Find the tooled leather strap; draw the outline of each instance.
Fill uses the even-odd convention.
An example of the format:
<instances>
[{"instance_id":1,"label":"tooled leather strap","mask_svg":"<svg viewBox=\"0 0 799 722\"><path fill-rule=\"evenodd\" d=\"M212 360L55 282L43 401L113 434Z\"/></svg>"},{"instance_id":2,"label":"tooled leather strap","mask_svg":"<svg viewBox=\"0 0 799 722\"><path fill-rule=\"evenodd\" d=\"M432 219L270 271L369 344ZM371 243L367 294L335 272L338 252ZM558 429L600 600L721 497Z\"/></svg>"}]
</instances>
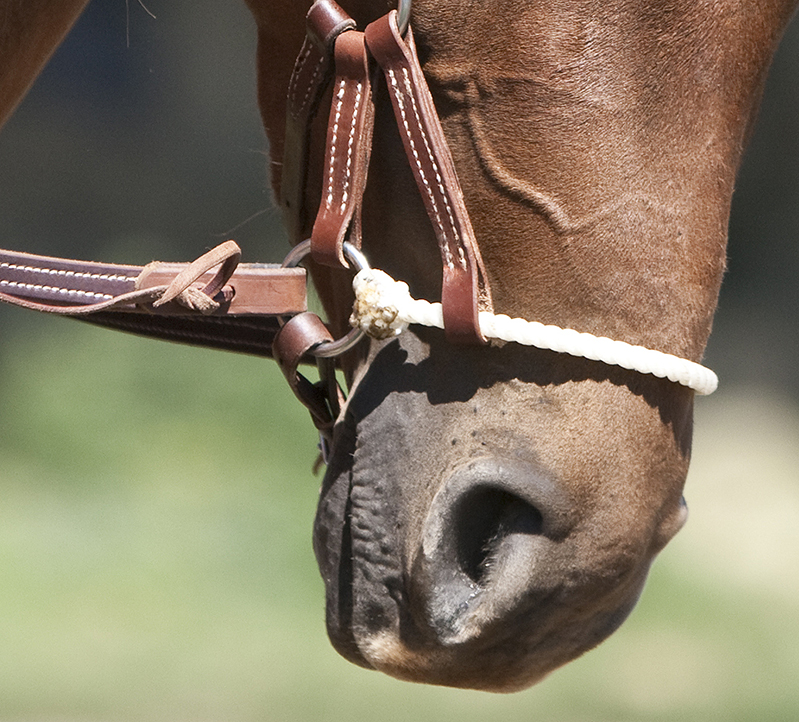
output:
<instances>
[{"instance_id":1,"label":"tooled leather strap","mask_svg":"<svg viewBox=\"0 0 799 722\"><path fill-rule=\"evenodd\" d=\"M374 118L369 65L363 33L350 30L340 34L335 42L335 79L327 132L322 194L311 237L311 253L316 262L335 267L348 267L342 251L345 238L356 247L360 247L360 222L361 200L364 192L371 149Z\"/></svg>"},{"instance_id":2,"label":"tooled leather strap","mask_svg":"<svg viewBox=\"0 0 799 722\"><path fill-rule=\"evenodd\" d=\"M443 265L442 303L446 333L450 341L462 343L484 343L478 321L478 310L490 310L490 289L449 149L428 87L420 66L411 29L407 30L407 43L401 36L396 22L397 12L392 12L367 26L365 33L367 46L385 74L393 107L407 156L439 243Z\"/></svg>"},{"instance_id":3,"label":"tooled leather strap","mask_svg":"<svg viewBox=\"0 0 799 722\"><path fill-rule=\"evenodd\" d=\"M306 310L306 282L304 270L257 264L237 264L239 248L228 241L191 264L154 263L144 267L78 261L0 250L0 301L35 310L81 318L92 323L163 339L267 356L271 356L271 341L278 328L277 316L300 313Z\"/></svg>"},{"instance_id":4,"label":"tooled leather strap","mask_svg":"<svg viewBox=\"0 0 799 722\"><path fill-rule=\"evenodd\" d=\"M331 79L330 64L334 44L339 34L355 27L354 21L332 0L317 0L310 9L306 18L307 35L296 61L288 90L285 135L285 149L280 186L280 201L290 240L293 246L304 239L309 222L306 198L310 140L312 124Z\"/></svg>"}]
</instances>

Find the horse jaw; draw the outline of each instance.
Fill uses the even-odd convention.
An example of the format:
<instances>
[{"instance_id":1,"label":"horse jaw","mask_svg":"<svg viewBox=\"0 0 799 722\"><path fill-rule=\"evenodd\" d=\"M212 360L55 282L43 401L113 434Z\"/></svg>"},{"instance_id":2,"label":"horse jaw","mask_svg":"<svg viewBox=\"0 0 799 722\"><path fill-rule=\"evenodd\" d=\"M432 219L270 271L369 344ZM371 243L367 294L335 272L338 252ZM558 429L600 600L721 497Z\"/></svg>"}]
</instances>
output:
<instances>
[{"instance_id":1,"label":"horse jaw","mask_svg":"<svg viewBox=\"0 0 799 722\"><path fill-rule=\"evenodd\" d=\"M315 550L327 590L327 627L333 645L349 660L406 680L495 691L511 691L528 686L600 642L621 624L635 604L654 556L683 524L686 511L681 497L690 444L691 393L674 395L672 385L630 373L528 349L451 349L432 334L408 335L377 348L364 376L358 382L336 434L335 453L324 482L314 532ZM629 436L647 434L654 452L638 459Z\"/></svg>"}]
</instances>

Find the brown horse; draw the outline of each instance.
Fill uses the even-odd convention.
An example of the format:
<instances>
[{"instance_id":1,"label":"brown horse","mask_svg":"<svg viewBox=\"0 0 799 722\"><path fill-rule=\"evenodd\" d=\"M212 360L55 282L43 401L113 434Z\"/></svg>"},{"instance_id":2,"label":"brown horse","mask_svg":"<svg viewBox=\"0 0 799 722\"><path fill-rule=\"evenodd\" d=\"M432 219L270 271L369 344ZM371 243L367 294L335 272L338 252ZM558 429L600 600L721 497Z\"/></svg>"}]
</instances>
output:
<instances>
[{"instance_id":1,"label":"brown horse","mask_svg":"<svg viewBox=\"0 0 799 722\"><path fill-rule=\"evenodd\" d=\"M570 356L511 345L478 347L452 345L437 330L411 330L393 341L372 342L346 361L353 392L337 424L313 538L326 589L328 631L335 647L352 662L410 680L501 691L523 688L601 641L621 623L635 604L654 556L683 525L686 513L682 492L690 454L693 392L669 381ZM707 341L723 268L726 228L734 179L773 51L795 5L794 0L649 2L577 0L528 4L415 0L411 21L421 58L451 148L498 311L653 348L698 361ZM440 262L431 227L406 162L384 87L375 89L375 137L363 215L364 248L373 264L408 282L414 295L432 300L441 297ZM0 119L10 112L86 0L1 1L0 6ZM259 28L259 98L274 160L282 158L286 87L303 35L307 4L293 0L247 0ZM334 327L345 326L348 275L317 269L315 277ZM342 7L363 27L392 8L385 0L348 0Z\"/></svg>"}]
</instances>

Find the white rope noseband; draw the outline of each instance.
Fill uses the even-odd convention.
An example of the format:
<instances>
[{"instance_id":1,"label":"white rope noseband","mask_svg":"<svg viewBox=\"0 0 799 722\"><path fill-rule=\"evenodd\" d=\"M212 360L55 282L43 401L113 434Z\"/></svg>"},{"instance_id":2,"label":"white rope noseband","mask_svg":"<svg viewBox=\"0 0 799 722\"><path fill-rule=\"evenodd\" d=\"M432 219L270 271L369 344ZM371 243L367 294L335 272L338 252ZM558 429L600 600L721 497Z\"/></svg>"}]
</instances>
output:
<instances>
[{"instance_id":1,"label":"white rope noseband","mask_svg":"<svg viewBox=\"0 0 799 722\"><path fill-rule=\"evenodd\" d=\"M655 350L578 331L488 312L479 312L480 331L486 337L585 358L670 380L692 389L699 395L710 395L718 387L718 378L713 371L695 362ZM358 272L353 281L356 300L350 323L372 337L379 339L400 335L410 323L444 329L441 304L411 298L407 284L393 279L382 270L367 268Z\"/></svg>"}]
</instances>

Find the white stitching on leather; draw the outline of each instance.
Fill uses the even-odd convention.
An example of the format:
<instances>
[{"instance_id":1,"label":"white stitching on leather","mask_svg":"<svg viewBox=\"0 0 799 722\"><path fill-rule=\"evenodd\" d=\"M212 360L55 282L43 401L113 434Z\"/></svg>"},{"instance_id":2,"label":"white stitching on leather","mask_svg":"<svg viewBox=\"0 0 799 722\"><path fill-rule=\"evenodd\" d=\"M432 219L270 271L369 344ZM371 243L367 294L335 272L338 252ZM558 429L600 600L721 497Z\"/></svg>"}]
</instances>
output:
<instances>
[{"instance_id":1,"label":"white stitching on leather","mask_svg":"<svg viewBox=\"0 0 799 722\"><path fill-rule=\"evenodd\" d=\"M289 92L289 107L293 107L295 103L300 73L308 58L310 53L310 46L306 38L295 63L291 78Z\"/></svg>"},{"instance_id":2,"label":"white stitching on leather","mask_svg":"<svg viewBox=\"0 0 799 722\"><path fill-rule=\"evenodd\" d=\"M97 300L107 300L115 297L109 294L96 293L75 289L71 289L39 284L22 283L13 281L0 280L0 287L14 289L18 289L30 291L43 291L73 298L89 298ZM128 277L119 277L123 279ZM5 266L9 264L1 264Z\"/></svg>"},{"instance_id":3,"label":"white stitching on leather","mask_svg":"<svg viewBox=\"0 0 799 722\"><path fill-rule=\"evenodd\" d=\"M395 72L389 68L387 72L391 82L391 86L395 96L402 119L402 121L418 171L432 204L437 224L443 237L446 238L446 231L444 227L433 191L425 174L411 133L409 123L407 119L404 100L402 92L397 82ZM450 247L448 243L444 243L445 262L450 269L454 266ZM415 102L411 94L411 101Z\"/></svg>"},{"instance_id":4,"label":"white stitching on leather","mask_svg":"<svg viewBox=\"0 0 799 722\"><path fill-rule=\"evenodd\" d=\"M38 274L95 280L108 281L122 281L135 279L136 275L112 274L103 274L44 268L1 262L0 268Z\"/></svg>"},{"instance_id":5,"label":"white stitching on leather","mask_svg":"<svg viewBox=\"0 0 799 722\"><path fill-rule=\"evenodd\" d=\"M289 105L293 116L296 119L303 113L310 100L311 92L314 88L316 79L320 72L325 62L325 57L320 57L317 62L316 66L309 79L302 102L298 108L293 107L295 106L299 82L301 73L310 55L312 47L310 41L306 38L298 58L295 64L295 68L292 74L289 91L290 101Z\"/></svg>"},{"instance_id":6,"label":"white stitching on leather","mask_svg":"<svg viewBox=\"0 0 799 722\"><path fill-rule=\"evenodd\" d=\"M335 170L336 150L338 139L338 130L346 87L346 80L341 80L339 84L339 89L336 96L337 100L331 136L332 135L328 173L328 188L326 198L326 209L330 209L333 202L334 188L334 176Z\"/></svg>"},{"instance_id":7,"label":"white stitching on leather","mask_svg":"<svg viewBox=\"0 0 799 722\"><path fill-rule=\"evenodd\" d=\"M352 115L352 119L348 141L346 167L340 207L340 212L344 213L348 199L351 180L353 153L358 117L360 110L363 84L358 82L356 88L356 95Z\"/></svg>"},{"instance_id":8,"label":"white stitching on leather","mask_svg":"<svg viewBox=\"0 0 799 722\"><path fill-rule=\"evenodd\" d=\"M420 116L413 90L409 72L407 68L402 68L406 91L410 98L411 104L416 120L416 124L422 137L429 159L434 171L439 191L442 197L452 230L455 243L458 250L458 258L459 264L462 268L466 269L466 261L449 199L443 184L443 180L434 156Z\"/></svg>"}]
</instances>

